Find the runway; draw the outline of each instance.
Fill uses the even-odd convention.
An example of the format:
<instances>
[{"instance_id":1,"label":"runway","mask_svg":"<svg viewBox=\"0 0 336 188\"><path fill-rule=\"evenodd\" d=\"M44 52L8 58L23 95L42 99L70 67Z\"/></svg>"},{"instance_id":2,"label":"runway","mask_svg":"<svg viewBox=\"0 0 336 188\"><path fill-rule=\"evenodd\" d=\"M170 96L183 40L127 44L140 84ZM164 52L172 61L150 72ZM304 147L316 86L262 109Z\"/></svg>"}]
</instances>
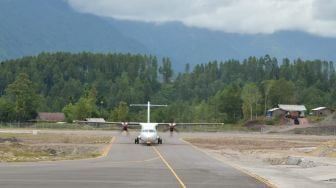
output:
<instances>
[{"instance_id":1,"label":"runway","mask_svg":"<svg viewBox=\"0 0 336 188\"><path fill-rule=\"evenodd\" d=\"M0 188L53 188L66 187L77 188L138 187L154 188L163 187L171 188L174 187L217 187L240 188L254 187L261 188L267 186L255 179L227 165L216 160L194 148L180 140L178 136L171 137L167 134L163 134L163 145L148 146L140 144L135 146L134 142L135 132L130 136L125 136L118 133L111 133L116 139L105 158L72 161L46 162L32 163L0 163Z\"/></svg>"}]
</instances>

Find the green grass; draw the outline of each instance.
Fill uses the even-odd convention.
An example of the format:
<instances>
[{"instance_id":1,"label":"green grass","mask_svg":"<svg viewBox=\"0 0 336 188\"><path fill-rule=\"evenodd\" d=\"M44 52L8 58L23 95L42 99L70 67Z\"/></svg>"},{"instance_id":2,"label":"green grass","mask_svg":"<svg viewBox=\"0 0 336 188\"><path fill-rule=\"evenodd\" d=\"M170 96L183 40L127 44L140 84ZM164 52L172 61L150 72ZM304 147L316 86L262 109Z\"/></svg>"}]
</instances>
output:
<instances>
[{"instance_id":1,"label":"green grass","mask_svg":"<svg viewBox=\"0 0 336 188\"><path fill-rule=\"evenodd\" d=\"M310 123L317 123L322 121L327 117L323 116L306 116L306 117Z\"/></svg>"}]
</instances>

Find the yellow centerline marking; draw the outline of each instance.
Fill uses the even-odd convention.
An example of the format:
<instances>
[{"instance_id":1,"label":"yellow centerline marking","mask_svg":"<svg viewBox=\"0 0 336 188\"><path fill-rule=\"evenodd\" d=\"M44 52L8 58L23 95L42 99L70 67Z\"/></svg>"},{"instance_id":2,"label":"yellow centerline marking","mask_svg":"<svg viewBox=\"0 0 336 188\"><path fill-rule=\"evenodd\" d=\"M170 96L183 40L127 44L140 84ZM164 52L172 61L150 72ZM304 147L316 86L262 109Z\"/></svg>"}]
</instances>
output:
<instances>
[{"instance_id":1,"label":"yellow centerline marking","mask_svg":"<svg viewBox=\"0 0 336 188\"><path fill-rule=\"evenodd\" d=\"M179 177L171 166L165 159L161 154L156 148L157 147L153 146L152 147L157 154L160 158L165 164L175 177L179 183L180 185L180 187L185 188L186 188L185 184L183 182Z\"/></svg>"},{"instance_id":2,"label":"yellow centerline marking","mask_svg":"<svg viewBox=\"0 0 336 188\"><path fill-rule=\"evenodd\" d=\"M249 171L237 166L237 165L232 164L217 158L212 156L208 153L195 146L189 142L185 141L184 139L180 138L180 140L187 144L191 146L195 149L207 155L212 158L216 159L216 160L226 164L226 165L230 166L239 171L247 175L252 177L257 180L263 183L269 187L270 188L277 188L276 186L271 183L266 179L256 174L254 174L250 172Z\"/></svg>"}]
</instances>

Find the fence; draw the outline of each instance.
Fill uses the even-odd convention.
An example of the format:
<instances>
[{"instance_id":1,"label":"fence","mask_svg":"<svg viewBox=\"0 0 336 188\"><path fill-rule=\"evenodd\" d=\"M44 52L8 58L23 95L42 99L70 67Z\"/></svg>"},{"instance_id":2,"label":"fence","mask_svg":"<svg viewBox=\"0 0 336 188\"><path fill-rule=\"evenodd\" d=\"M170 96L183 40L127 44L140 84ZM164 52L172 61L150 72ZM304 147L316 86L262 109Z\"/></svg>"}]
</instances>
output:
<instances>
[{"instance_id":1,"label":"fence","mask_svg":"<svg viewBox=\"0 0 336 188\"><path fill-rule=\"evenodd\" d=\"M0 128L16 128L39 129L68 129L91 130L121 130L121 126L116 124L96 123L88 123L90 124L84 123L47 123L25 122L10 122L8 123L0 122ZM239 126L227 124L223 125L219 124L218 125L212 124L200 124L198 125L179 125L175 128L179 131L184 132L210 132L233 131L243 131L243 129ZM159 125L158 128L159 131L167 131L169 127L165 125ZM133 129L135 130L140 128L139 126L135 126L129 125L129 129Z\"/></svg>"}]
</instances>

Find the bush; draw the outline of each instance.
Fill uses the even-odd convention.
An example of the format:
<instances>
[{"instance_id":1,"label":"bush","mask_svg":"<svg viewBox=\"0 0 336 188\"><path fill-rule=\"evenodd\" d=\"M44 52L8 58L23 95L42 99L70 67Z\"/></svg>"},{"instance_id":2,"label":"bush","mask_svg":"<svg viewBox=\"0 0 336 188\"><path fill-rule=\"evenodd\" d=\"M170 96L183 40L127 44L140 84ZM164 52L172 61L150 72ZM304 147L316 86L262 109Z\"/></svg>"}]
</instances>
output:
<instances>
[{"instance_id":1,"label":"bush","mask_svg":"<svg viewBox=\"0 0 336 188\"><path fill-rule=\"evenodd\" d=\"M265 120L265 124L268 125L275 125L276 124L275 120L269 119L267 120Z\"/></svg>"}]
</instances>

